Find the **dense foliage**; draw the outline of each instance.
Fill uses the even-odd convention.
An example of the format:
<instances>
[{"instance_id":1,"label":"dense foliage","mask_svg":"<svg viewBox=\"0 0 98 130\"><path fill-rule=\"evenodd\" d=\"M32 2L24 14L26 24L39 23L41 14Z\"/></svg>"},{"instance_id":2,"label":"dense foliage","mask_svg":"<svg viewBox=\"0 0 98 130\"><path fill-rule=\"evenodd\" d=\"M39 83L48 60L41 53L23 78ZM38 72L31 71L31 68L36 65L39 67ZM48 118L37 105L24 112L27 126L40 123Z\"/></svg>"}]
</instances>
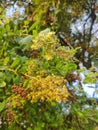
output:
<instances>
[{"instance_id":1,"label":"dense foliage","mask_svg":"<svg viewBox=\"0 0 98 130\"><path fill-rule=\"evenodd\" d=\"M76 50L72 49L71 50L61 46L58 40L54 34L54 33L49 31L49 29L47 29L39 34L36 38L34 38L32 42L32 36L28 36L19 40L19 44L24 44L24 41L29 38L31 41L32 47L31 45L30 55L28 56L17 53L17 44L14 44L14 49L13 47L9 41L6 41L6 42L8 46L3 45L4 50L1 55L1 65L0 70L1 80L0 84L2 97L1 98L2 104L1 111L3 115L1 116L2 118L2 124L4 128L7 127L7 129L17 128L18 129L22 129L21 122L25 119L27 123L26 128L30 128L37 129L40 127L40 129L56 127L58 127L58 125L53 121L60 121L62 127L62 116L57 114L55 116L56 116L54 120L54 115L53 116L53 120L50 121L50 126L47 121L50 120L48 116L52 112L48 112L47 108L48 109L52 107L58 111L60 104L59 104L61 101L66 102L68 96L68 92L65 85L66 81L65 78L66 74L70 71L73 71L76 67L77 66L73 63L74 61L73 56ZM45 118L43 118L43 115L36 115L37 110L40 114L45 112ZM32 117L35 112L35 117L36 116L38 116L38 120L42 120L38 122L37 119L32 119ZM29 118L25 113L26 111L26 113L30 112ZM33 123L34 123L32 127L28 126ZM44 120L46 120L46 124L45 125ZM36 108L33 108L33 104L34 106ZM38 127L37 125L36 123L38 123ZM24 50L24 45L23 48Z\"/></svg>"},{"instance_id":2,"label":"dense foliage","mask_svg":"<svg viewBox=\"0 0 98 130\"><path fill-rule=\"evenodd\" d=\"M97 129L98 123L98 112L97 103L95 99L88 99L86 96L81 84L81 80L79 74L82 71L77 69L77 65L79 62L81 55L87 51L91 53L94 56L87 45L90 43L91 39L89 39L90 35L90 31L83 39L84 34L80 37L79 33L76 33L73 37L70 27L77 19L81 18L85 11L88 10L87 14L89 14L89 10L92 9L92 5L94 5L96 1L92 0L86 1L81 0L69 1L63 1L58 0L46 1L38 0L30 2L29 0L25 1L9 1L5 3L1 2L1 6L0 10L1 14L0 27L0 129L3 130L68 130L93 130ZM12 18L8 18L5 13L4 7L10 7L16 3L20 7L25 6L25 12L24 16L20 16L18 11L15 12ZM86 82L90 81L95 82L98 75L98 73L92 72L87 77ZM78 39L80 43L82 38L82 44L76 45L74 41ZM74 86L72 82L76 81L77 79L79 83L78 86ZM77 76L73 72L77 70ZM79 4L82 7L78 8ZM76 58L79 54L80 57Z\"/></svg>"}]
</instances>

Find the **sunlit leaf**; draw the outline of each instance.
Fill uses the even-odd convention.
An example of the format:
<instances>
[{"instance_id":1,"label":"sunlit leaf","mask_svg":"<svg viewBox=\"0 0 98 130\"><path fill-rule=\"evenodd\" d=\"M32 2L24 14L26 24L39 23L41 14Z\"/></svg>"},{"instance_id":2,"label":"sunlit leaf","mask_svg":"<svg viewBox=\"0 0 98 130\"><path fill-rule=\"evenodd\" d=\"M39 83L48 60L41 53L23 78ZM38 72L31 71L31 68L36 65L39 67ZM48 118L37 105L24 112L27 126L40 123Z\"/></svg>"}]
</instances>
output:
<instances>
[{"instance_id":1,"label":"sunlit leaf","mask_svg":"<svg viewBox=\"0 0 98 130\"><path fill-rule=\"evenodd\" d=\"M20 44L24 44L22 45L30 43L32 40L32 36L30 35L26 36L28 37L23 38L20 40Z\"/></svg>"},{"instance_id":2,"label":"sunlit leaf","mask_svg":"<svg viewBox=\"0 0 98 130\"><path fill-rule=\"evenodd\" d=\"M6 106L6 101L2 101L4 102L0 102L0 112L4 110Z\"/></svg>"}]
</instances>

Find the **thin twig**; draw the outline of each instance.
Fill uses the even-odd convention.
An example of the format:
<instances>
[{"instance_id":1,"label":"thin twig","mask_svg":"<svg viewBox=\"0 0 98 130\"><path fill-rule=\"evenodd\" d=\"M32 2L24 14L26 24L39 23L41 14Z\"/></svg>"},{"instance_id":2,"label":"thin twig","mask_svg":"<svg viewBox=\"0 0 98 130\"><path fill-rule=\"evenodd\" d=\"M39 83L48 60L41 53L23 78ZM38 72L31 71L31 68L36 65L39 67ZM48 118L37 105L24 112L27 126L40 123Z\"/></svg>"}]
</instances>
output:
<instances>
[{"instance_id":1,"label":"thin twig","mask_svg":"<svg viewBox=\"0 0 98 130\"><path fill-rule=\"evenodd\" d=\"M7 70L16 74L17 75L19 74L14 70L10 68L7 68Z\"/></svg>"},{"instance_id":2,"label":"thin twig","mask_svg":"<svg viewBox=\"0 0 98 130\"><path fill-rule=\"evenodd\" d=\"M38 79L34 77L27 74L20 73L23 75L31 79L33 79L38 80Z\"/></svg>"},{"instance_id":3,"label":"thin twig","mask_svg":"<svg viewBox=\"0 0 98 130\"><path fill-rule=\"evenodd\" d=\"M38 80L38 79L34 77L27 74L21 73L19 73L31 79ZM6 69L16 74L17 75L19 74L14 70L10 68Z\"/></svg>"}]
</instances>

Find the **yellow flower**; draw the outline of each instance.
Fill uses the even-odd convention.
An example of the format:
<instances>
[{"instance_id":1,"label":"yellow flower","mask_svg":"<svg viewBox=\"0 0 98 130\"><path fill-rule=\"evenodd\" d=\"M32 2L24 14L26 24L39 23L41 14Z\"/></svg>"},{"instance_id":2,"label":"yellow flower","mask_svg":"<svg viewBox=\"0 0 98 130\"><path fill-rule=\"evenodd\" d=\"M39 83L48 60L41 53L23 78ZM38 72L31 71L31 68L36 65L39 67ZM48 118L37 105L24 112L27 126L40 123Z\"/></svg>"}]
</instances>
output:
<instances>
[{"instance_id":1,"label":"yellow flower","mask_svg":"<svg viewBox=\"0 0 98 130\"><path fill-rule=\"evenodd\" d=\"M38 46L39 45L35 44L30 47L34 50L38 50Z\"/></svg>"},{"instance_id":2,"label":"yellow flower","mask_svg":"<svg viewBox=\"0 0 98 130\"><path fill-rule=\"evenodd\" d=\"M3 23L0 19L0 25L3 25Z\"/></svg>"},{"instance_id":3,"label":"yellow flower","mask_svg":"<svg viewBox=\"0 0 98 130\"><path fill-rule=\"evenodd\" d=\"M48 54L46 55L45 56L46 60L51 60L52 58L52 56Z\"/></svg>"}]
</instances>

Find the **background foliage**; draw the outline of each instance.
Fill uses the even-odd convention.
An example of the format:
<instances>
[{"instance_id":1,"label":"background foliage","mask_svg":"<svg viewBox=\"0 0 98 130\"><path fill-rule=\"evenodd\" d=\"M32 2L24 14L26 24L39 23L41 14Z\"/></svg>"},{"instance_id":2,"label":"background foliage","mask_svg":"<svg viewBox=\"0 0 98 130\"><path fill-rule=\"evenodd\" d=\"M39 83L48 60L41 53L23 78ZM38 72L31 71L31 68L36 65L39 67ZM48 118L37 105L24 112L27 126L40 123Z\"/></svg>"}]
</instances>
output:
<instances>
[{"instance_id":1,"label":"background foliage","mask_svg":"<svg viewBox=\"0 0 98 130\"><path fill-rule=\"evenodd\" d=\"M87 98L81 85L80 79L78 75L73 74L74 71L77 70L79 61L82 61L85 66L85 54L86 50L89 54L87 57L90 65L91 66L92 57L97 58L97 51L95 46L90 47L90 43L93 38L91 34L91 30L94 23L91 22L88 33L85 34L86 29L85 27L83 33L79 32L73 33L71 29L71 25L76 23L77 20L81 19L85 13L92 20L90 12L93 8L95 9L97 1L93 0L85 1L81 0L67 1L54 0L50 1L42 1L40 0L32 1L26 0L28 1L8 1L4 0L6 1L1 1L0 12L1 17L0 22L0 88L0 129L11 130L52 130L90 130L97 129L98 123L98 116L97 103L95 99L89 99ZM7 18L5 9L10 8L16 5L20 8L24 6L25 10L22 16L16 9L11 18ZM98 74L96 71L96 73L92 73L87 77L86 82L91 80L92 76L94 78L93 82L95 82ZM79 82L78 88L73 86L72 82L78 80ZM76 44L76 39L78 41Z\"/></svg>"}]
</instances>

